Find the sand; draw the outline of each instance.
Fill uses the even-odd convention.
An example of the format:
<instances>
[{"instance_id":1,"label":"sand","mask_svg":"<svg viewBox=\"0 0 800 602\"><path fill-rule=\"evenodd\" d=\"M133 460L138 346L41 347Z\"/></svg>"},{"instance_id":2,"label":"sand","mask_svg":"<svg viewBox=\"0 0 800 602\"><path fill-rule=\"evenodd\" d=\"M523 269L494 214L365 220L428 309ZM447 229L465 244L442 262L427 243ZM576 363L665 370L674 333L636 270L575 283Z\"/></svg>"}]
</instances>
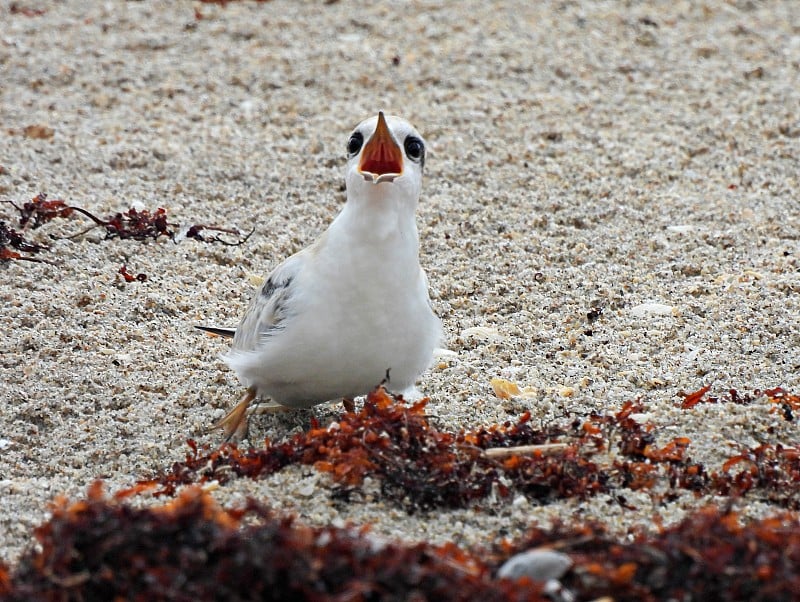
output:
<instances>
[{"instance_id":1,"label":"sand","mask_svg":"<svg viewBox=\"0 0 800 602\"><path fill-rule=\"evenodd\" d=\"M617 410L625 400L642 398L662 440L687 435L692 458L714 468L745 445L797 442L796 426L764 405L704 404L689 412L678 409L679 395L709 385L716 396L779 386L800 391L800 209L798 190L800 143L800 3L784 2L411 2L372 6L343 2L231 2L224 6L185 2L3 2L0 9L0 199L24 203L40 192L104 216L136 207L163 208L177 225L209 224L255 232L242 246L168 241L105 240L101 229L67 240L90 224L78 215L24 232L55 265L19 261L0 263L0 557L11 563L32 541L32 528L46 519L49 500L61 493L77 499L97 477L113 492L167 468L187 452L186 438L217 445L221 437L206 430L234 403L242 388L218 357L228 344L195 332L194 324L235 325L254 290L253 280L317 237L343 205L344 148L351 126L382 109L405 116L426 136L430 149L418 222L433 303L443 322L449 351L418 383L443 428L456 429L513 420L529 409L538 425ZM297 467L260 481L238 480L214 493L226 505L251 495L314 524L354 522L399 539L483 543L553 518L599 518L615 528L651 523L656 513L668 523L710 500L687 495L655 508L647 495L625 492L635 510L624 510L608 496L539 506L519 496L467 510L413 514L368 496L345 505L331 501L329 477ZM311 417L330 423L341 409L327 406L285 416L258 416L251 425L252 440L280 439L307 426ZM498 400L489 383L499 376L527 390L521 398ZM739 503L744 514L759 517L776 509L755 495ZM0 218L17 228L14 207L0 204ZM123 266L147 280L126 283L117 271Z\"/></svg>"}]
</instances>

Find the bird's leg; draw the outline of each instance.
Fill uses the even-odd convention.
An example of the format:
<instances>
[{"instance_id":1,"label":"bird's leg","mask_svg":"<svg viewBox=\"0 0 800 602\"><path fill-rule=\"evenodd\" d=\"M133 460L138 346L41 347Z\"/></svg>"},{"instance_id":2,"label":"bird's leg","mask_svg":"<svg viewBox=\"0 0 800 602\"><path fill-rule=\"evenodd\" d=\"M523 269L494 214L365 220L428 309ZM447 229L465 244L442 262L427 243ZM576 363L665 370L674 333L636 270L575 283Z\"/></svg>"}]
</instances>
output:
<instances>
[{"instance_id":1,"label":"bird's leg","mask_svg":"<svg viewBox=\"0 0 800 602\"><path fill-rule=\"evenodd\" d=\"M346 412L354 413L355 412L355 408L354 399L344 398L342 401L344 408Z\"/></svg>"},{"instance_id":2,"label":"bird's leg","mask_svg":"<svg viewBox=\"0 0 800 602\"><path fill-rule=\"evenodd\" d=\"M248 408L251 402L256 398L257 390L255 386L250 386L235 407L223 418L212 427L212 429L223 428L223 432L225 437L225 441L229 441L233 436L237 440L242 440L246 434L248 426L247 413Z\"/></svg>"}]
</instances>

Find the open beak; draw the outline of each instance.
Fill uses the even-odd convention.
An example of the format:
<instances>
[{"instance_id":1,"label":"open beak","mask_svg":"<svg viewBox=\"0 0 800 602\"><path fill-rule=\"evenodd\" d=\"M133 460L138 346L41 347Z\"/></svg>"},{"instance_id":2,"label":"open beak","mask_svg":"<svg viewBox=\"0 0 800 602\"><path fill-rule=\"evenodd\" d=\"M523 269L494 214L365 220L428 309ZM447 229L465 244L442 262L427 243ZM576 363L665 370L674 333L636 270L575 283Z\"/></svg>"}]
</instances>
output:
<instances>
[{"instance_id":1,"label":"open beak","mask_svg":"<svg viewBox=\"0 0 800 602\"><path fill-rule=\"evenodd\" d=\"M390 182L403 173L403 159L402 150L392 135L388 127L382 111L379 112L376 130L364 147L358 168L359 172L367 181L371 181L375 184L386 181Z\"/></svg>"}]
</instances>

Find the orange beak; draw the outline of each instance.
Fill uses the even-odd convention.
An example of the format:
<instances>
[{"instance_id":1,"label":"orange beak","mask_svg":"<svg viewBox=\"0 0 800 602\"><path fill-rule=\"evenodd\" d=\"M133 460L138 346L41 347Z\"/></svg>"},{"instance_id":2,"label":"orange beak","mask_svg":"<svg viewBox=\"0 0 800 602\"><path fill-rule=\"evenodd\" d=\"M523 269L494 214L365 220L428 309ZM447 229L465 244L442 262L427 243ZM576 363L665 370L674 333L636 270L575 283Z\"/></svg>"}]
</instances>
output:
<instances>
[{"instance_id":1,"label":"orange beak","mask_svg":"<svg viewBox=\"0 0 800 602\"><path fill-rule=\"evenodd\" d=\"M401 175L403 170L403 159L402 150L391 134L382 111L379 112L376 130L364 147L358 168L359 173L367 180L376 184L385 181L390 182Z\"/></svg>"}]
</instances>

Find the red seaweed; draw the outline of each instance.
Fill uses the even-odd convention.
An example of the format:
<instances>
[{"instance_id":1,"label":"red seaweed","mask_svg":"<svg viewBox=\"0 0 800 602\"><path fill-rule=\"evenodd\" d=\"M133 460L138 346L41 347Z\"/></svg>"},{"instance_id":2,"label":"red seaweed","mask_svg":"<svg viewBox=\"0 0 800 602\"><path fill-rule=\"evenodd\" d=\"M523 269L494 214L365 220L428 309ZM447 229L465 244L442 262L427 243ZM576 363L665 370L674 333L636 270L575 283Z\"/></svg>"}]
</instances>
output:
<instances>
[{"instance_id":1,"label":"red seaweed","mask_svg":"<svg viewBox=\"0 0 800 602\"><path fill-rule=\"evenodd\" d=\"M14 571L0 563L0 595L5 600L129 599L144 600L297 599L321 601L350 600L547 600L543 584L522 576L515 580L497 578L497 570L511 556L530 549L547 548L567 556L572 565L559 581L578 601L607 597L620 602L697 599L766 601L795 599L800 586L800 519L795 512L744 522L732 511L708 507L688 514L680 523L653 533L644 529L616 535L600 524L558 521L551 527L532 527L517 541L500 540L488 548L463 549L453 544L401 543L375 536L364 527L310 527L278 514L251 498L236 509L222 509L200 487L189 488L165 505L141 509L128 504L129 490L108 498L98 482L91 486L86 499L71 503L62 497L53 502L52 517L34 531L39 545L25 552Z\"/></svg>"},{"instance_id":2,"label":"red seaweed","mask_svg":"<svg viewBox=\"0 0 800 602\"><path fill-rule=\"evenodd\" d=\"M47 247L26 240L23 235L7 225L5 221L0 221L0 262L13 260L52 264L52 262L43 259L21 254L23 253L36 254L47 249Z\"/></svg>"},{"instance_id":3,"label":"red seaweed","mask_svg":"<svg viewBox=\"0 0 800 602\"><path fill-rule=\"evenodd\" d=\"M103 228L105 232L104 241L117 238L140 241L155 240L163 236L178 242L180 225L169 221L167 210L160 206L154 211L132 208L101 219L83 207L69 205L62 199L48 200L47 195L42 192L20 206L12 201L3 201L16 209L19 215L19 226L24 229L28 228L37 229L56 219L65 219L77 214L92 220L93 226L66 237L68 239L78 238L97 228ZM48 248L27 241L17 232L0 220L0 260L24 260L45 263L52 263L43 259L30 257L17 252L37 253ZM201 224L194 224L185 229L184 237L207 243L218 243L229 246L237 246L245 243L254 232L255 227L243 236L238 229ZM226 240L220 234L228 234L239 238L235 241ZM214 236L209 236L207 232L213 232Z\"/></svg>"},{"instance_id":4,"label":"red seaweed","mask_svg":"<svg viewBox=\"0 0 800 602\"><path fill-rule=\"evenodd\" d=\"M426 399L411 405L379 388L371 393L359 413L344 413L339 421L323 428L313 419L310 428L276 444L267 440L262 448L239 449L235 444L224 444L217 449L199 448L193 440L185 461L175 463L169 472L140 483L158 487L157 495L174 495L180 485L216 480L222 483L236 477L259 478L279 471L289 464L311 465L333 477L332 496L345 499L357 494L367 475L377 481L382 498L413 512L444 508L466 507L492 494L507 497L516 492L544 504L562 498L582 498L623 489L649 492L656 501L674 496L679 490L741 497L755 491L783 508L800 509L800 495L795 484L800 481L800 452L790 447L764 446L736 455L717 472L709 473L705 466L690 459L691 439L675 436L662 445L656 444L657 432L651 424L637 422L632 416L644 409L641 401L625 403L620 411L604 416L594 415L587 421L534 429L527 412L516 421L469 431L447 432L436 428L425 413ZM501 458L493 457L485 451L561 442L564 446L555 454L510 454ZM615 445L620 455L604 466L590 457Z\"/></svg>"}]
</instances>

